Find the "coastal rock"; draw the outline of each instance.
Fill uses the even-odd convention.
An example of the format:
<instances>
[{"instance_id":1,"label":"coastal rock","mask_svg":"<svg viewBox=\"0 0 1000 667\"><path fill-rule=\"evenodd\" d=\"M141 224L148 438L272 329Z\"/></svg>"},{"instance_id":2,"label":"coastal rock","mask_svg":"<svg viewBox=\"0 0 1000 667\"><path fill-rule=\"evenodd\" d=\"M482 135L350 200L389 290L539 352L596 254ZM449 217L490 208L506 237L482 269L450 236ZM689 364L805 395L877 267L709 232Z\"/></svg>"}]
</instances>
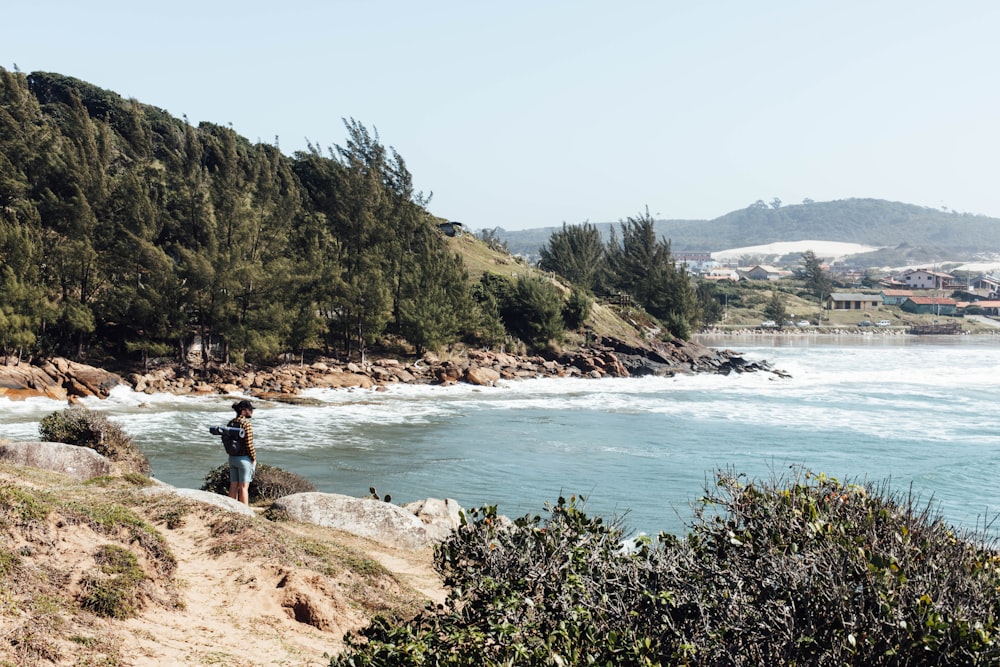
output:
<instances>
[{"instance_id":1,"label":"coastal rock","mask_svg":"<svg viewBox=\"0 0 1000 667\"><path fill-rule=\"evenodd\" d=\"M70 395L81 396L95 396L106 399L112 389L122 383L122 377L103 369L61 358L56 358L41 367L54 378L63 378L63 383Z\"/></svg>"},{"instance_id":2,"label":"coastal rock","mask_svg":"<svg viewBox=\"0 0 1000 667\"><path fill-rule=\"evenodd\" d=\"M491 368L481 367L470 367L466 372L464 379L468 383L480 386L493 386L501 377L500 373Z\"/></svg>"},{"instance_id":3,"label":"coastal rock","mask_svg":"<svg viewBox=\"0 0 1000 667\"><path fill-rule=\"evenodd\" d=\"M413 513L424 525L429 538L436 543L444 540L454 531L458 529L461 524L462 509L454 499L441 499L429 498L424 500L416 501L403 505L403 508Z\"/></svg>"},{"instance_id":4,"label":"coastal rock","mask_svg":"<svg viewBox=\"0 0 1000 667\"><path fill-rule=\"evenodd\" d=\"M271 400L286 400L310 388L382 389L395 383L451 385L462 381L479 386L495 386L498 381L545 377L635 377L647 375L671 376L680 373L776 372L763 363L749 364L730 350L716 350L692 341L625 341L611 337L591 339L591 345L565 353L547 352L540 356L520 356L498 351L476 349L459 352L443 360L431 352L408 363L391 357L360 363L323 358L309 364L293 362L267 368L248 368L212 363L197 367L175 364L167 360L156 360L148 372L128 374L128 384L137 392L185 395L246 394ZM17 363L0 366L0 396L18 399L36 396L65 400L85 396L105 397L123 380L115 374L60 358L33 364Z\"/></svg>"},{"instance_id":5,"label":"coastal rock","mask_svg":"<svg viewBox=\"0 0 1000 667\"><path fill-rule=\"evenodd\" d=\"M72 397L96 396L105 399L114 387L122 383L121 377L111 372L62 358L55 358L36 365L17 363L0 365L0 395L15 400L34 397L43 397L58 400L66 400Z\"/></svg>"},{"instance_id":6,"label":"coastal rock","mask_svg":"<svg viewBox=\"0 0 1000 667\"><path fill-rule=\"evenodd\" d=\"M0 366L0 395L13 400L18 400L31 397L44 397L59 400L66 400L67 393L64 387L53 377L40 368L24 364Z\"/></svg>"},{"instance_id":7,"label":"coastal rock","mask_svg":"<svg viewBox=\"0 0 1000 667\"><path fill-rule=\"evenodd\" d=\"M85 481L98 476L110 474L112 470L112 464L108 459L90 448L55 442L39 442L21 442L0 444L0 461L12 464L54 471L67 475L79 481Z\"/></svg>"},{"instance_id":8,"label":"coastal rock","mask_svg":"<svg viewBox=\"0 0 1000 667\"><path fill-rule=\"evenodd\" d=\"M285 513L292 520L310 523L339 530L370 539L390 547L413 550L424 548L432 542L423 522L411 512L397 505L368 498L358 498L344 495L318 492L304 492L279 498L272 503L271 508Z\"/></svg>"},{"instance_id":9,"label":"coastal rock","mask_svg":"<svg viewBox=\"0 0 1000 667\"><path fill-rule=\"evenodd\" d=\"M141 492L147 495L171 494L180 497L212 505L222 509L248 516L255 516L254 510L249 506L229 497L214 492L174 487L164 484L160 484L145 489Z\"/></svg>"}]
</instances>

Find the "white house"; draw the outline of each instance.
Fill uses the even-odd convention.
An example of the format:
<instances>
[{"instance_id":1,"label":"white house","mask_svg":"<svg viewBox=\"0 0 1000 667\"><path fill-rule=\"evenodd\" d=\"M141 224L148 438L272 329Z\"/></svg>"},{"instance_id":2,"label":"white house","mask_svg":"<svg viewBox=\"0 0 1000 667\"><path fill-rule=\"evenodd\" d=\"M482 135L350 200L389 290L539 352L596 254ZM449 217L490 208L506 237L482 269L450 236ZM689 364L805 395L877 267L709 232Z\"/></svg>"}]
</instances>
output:
<instances>
[{"instance_id":1,"label":"white house","mask_svg":"<svg viewBox=\"0 0 1000 667\"><path fill-rule=\"evenodd\" d=\"M943 289L956 278L952 275L945 273L923 269L914 269L907 271L903 274L899 278L902 283L909 287L917 289Z\"/></svg>"},{"instance_id":2,"label":"white house","mask_svg":"<svg viewBox=\"0 0 1000 667\"><path fill-rule=\"evenodd\" d=\"M719 262L713 259L710 252L672 252L672 259L679 265L684 265L689 272L698 273L703 273L709 270L719 267Z\"/></svg>"}]
</instances>

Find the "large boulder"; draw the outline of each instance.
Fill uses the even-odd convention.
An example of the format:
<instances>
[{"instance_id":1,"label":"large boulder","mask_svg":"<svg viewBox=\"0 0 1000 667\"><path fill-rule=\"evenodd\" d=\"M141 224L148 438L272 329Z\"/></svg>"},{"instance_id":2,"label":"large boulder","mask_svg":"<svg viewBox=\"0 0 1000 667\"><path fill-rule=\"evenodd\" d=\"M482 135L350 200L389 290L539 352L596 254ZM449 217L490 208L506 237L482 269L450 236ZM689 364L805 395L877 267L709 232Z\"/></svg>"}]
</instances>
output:
<instances>
[{"instance_id":1,"label":"large boulder","mask_svg":"<svg viewBox=\"0 0 1000 667\"><path fill-rule=\"evenodd\" d=\"M103 369L57 357L42 365L43 369L52 376L62 378L62 383L71 396L95 396L106 399L112 389L122 383L122 378L116 374Z\"/></svg>"},{"instance_id":2,"label":"large boulder","mask_svg":"<svg viewBox=\"0 0 1000 667\"><path fill-rule=\"evenodd\" d=\"M33 397L43 397L59 400L75 397L96 396L105 399L114 387L122 383L121 377L108 371L62 358L54 358L35 365L24 363L0 364L0 395L15 400Z\"/></svg>"},{"instance_id":3,"label":"large boulder","mask_svg":"<svg viewBox=\"0 0 1000 667\"><path fill-rule=\"evenodd\" d=\"M180 497L212 505L233 512L250 516L256 516L253 508L235 499L214 492L184 488L178 488L163 484L159 484L142 490L145 495L154 495L171 494Z\"/></svg>"},{"instance_id":4,"label":"large boulder","mask_svg":"<svg viewBox=\"0 0 1000 667\"><path fill-rule=\"evenodd\" d=\"M112 463L105 457L90 448L55 442L14 442L0 444L0 461L16 465L49 470L65 474L79 481L85 481L98 476L110 474L113 468Z\"/></svg>"},{"instance_id":5,"label":"large boulder","mask_svg":"<svg viewBox=\"0 0 1000 667\"><path fill-rule=\"evenodd\" d=\"M454 499L444 499L428 498L403 505L404 509L413 513L424 525L430 539L435 542L441 542L448 538L450 534L459 528L461 524L462 509Z\"/></svg>"},{"instance_id":6,"label":"large boulder","mask_svg":"<svg viewBox=\"0 0 1000 667\"><path fill-rule=\"evenodd\" d=\"M273 501L272 509L284 512L290 519L335 529L366 538L391 547L415 550L428 546L432 542L424 523L410 511L394 504L369 498L360 498L337 494L314 492L304 492L283 497Z\"/></svg>"},{"instance_id":7,"label":"large boulder","mask_svg":"<svg viewBox=\"0 0 1000 667\"><path fill-rule=\"evenodd\" d=\"M480 367L471 367L466 371L465 380L467 383L480 386L494 386L496 382L500 380L500 373L491 368L479 366Z\"/></svg>"},{"instance_id":8,"label":"large boulder","mask_svg":"<svg viewBox=\"0 0 1000 667\"><path fill-rule=\"evenodd\" d=\"M55 377L39 367L24 363L14 365L0 364L0 395L13 400L35 397L43 397L58 400L66 400L68 395L59 378Z\"/></svg>"}]
</instances>

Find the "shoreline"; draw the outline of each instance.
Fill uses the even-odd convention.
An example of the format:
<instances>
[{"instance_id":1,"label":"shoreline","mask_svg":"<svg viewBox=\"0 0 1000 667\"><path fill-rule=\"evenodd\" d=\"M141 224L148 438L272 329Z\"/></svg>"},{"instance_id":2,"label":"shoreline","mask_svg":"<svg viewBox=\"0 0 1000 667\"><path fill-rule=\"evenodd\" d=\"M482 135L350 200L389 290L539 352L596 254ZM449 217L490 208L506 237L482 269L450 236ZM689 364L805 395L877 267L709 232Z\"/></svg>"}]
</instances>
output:
<instances>
[{"instance_id":1,"label":"shoreline","mask_svg":"<svg viewBox=\"0 0 1000 667\"><path fill-rule=\"evenodd\" d=\"M777 373L767 362L746 360L739 351L709 347L694 340L638 343L603 337L587 347L526 357L481 349L463 350L441 357L430 352L419 357L371 356L360 362L321 357L266 366L183 363L168 359L155 360L143 369L124 370L120 373L63 358L44 359L31 363L8 359L0 367L0 396L15 400L38 397L69 401L70 405L85 397L107 398L113 387L124 385L141 394L167 393L178 395L243 395L261 399L299 401L302 390L319 388L340 389L361 388L379 391L394 383L443 386L460 383L494 387L498 381L550 377L573 377L584 378L662 376L703 373L722 374L763 371Z\"/></svg>"}]
</instances>

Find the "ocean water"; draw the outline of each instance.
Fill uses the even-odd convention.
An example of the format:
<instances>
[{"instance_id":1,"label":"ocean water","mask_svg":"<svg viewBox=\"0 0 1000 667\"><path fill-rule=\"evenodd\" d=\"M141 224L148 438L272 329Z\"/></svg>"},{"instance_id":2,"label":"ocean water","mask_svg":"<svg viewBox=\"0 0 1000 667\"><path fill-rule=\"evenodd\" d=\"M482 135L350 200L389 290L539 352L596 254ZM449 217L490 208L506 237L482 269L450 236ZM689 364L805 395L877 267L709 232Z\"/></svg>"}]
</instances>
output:
<instances>
[{"instance_id":1,"label":"ocean water","mask_svg":"<svg viewBox=\"0 0 1000 667\"><path fill-rule=\"evenodd\" d=\"M303 475L321 491L363 496L371 485L401 503L428 497L453 498L466 508L493 505L509 517L541 513L561 495L585 496L588 514L620 518L631 532L683 534L692 519L691 503L701 496L717 470L730 470L760 479L804 469L848 480L884 482L934 505L949 523L970 528L990 524L1000 508L1000 445L996 417L1000 363L1000 337L867 337L845 338L747 336L739 339L701 339L710 346L731 348L788 373L787 379L767 373L616 379L539 379L504 382L500 387L394 385L388 390L314 390L306 393L318 406L257 402L254 423L260 461ZM226 461L220 441L207 428L230 419L232 398L149 396L118 388L108 400L88 399L87 405L120 422L150 459L155 477L176 486L199 488L208 471ZM0 438L37 439L39 420L66 405L43 399L13 402L0 399Z\"/></svg>"}]
</instances>

